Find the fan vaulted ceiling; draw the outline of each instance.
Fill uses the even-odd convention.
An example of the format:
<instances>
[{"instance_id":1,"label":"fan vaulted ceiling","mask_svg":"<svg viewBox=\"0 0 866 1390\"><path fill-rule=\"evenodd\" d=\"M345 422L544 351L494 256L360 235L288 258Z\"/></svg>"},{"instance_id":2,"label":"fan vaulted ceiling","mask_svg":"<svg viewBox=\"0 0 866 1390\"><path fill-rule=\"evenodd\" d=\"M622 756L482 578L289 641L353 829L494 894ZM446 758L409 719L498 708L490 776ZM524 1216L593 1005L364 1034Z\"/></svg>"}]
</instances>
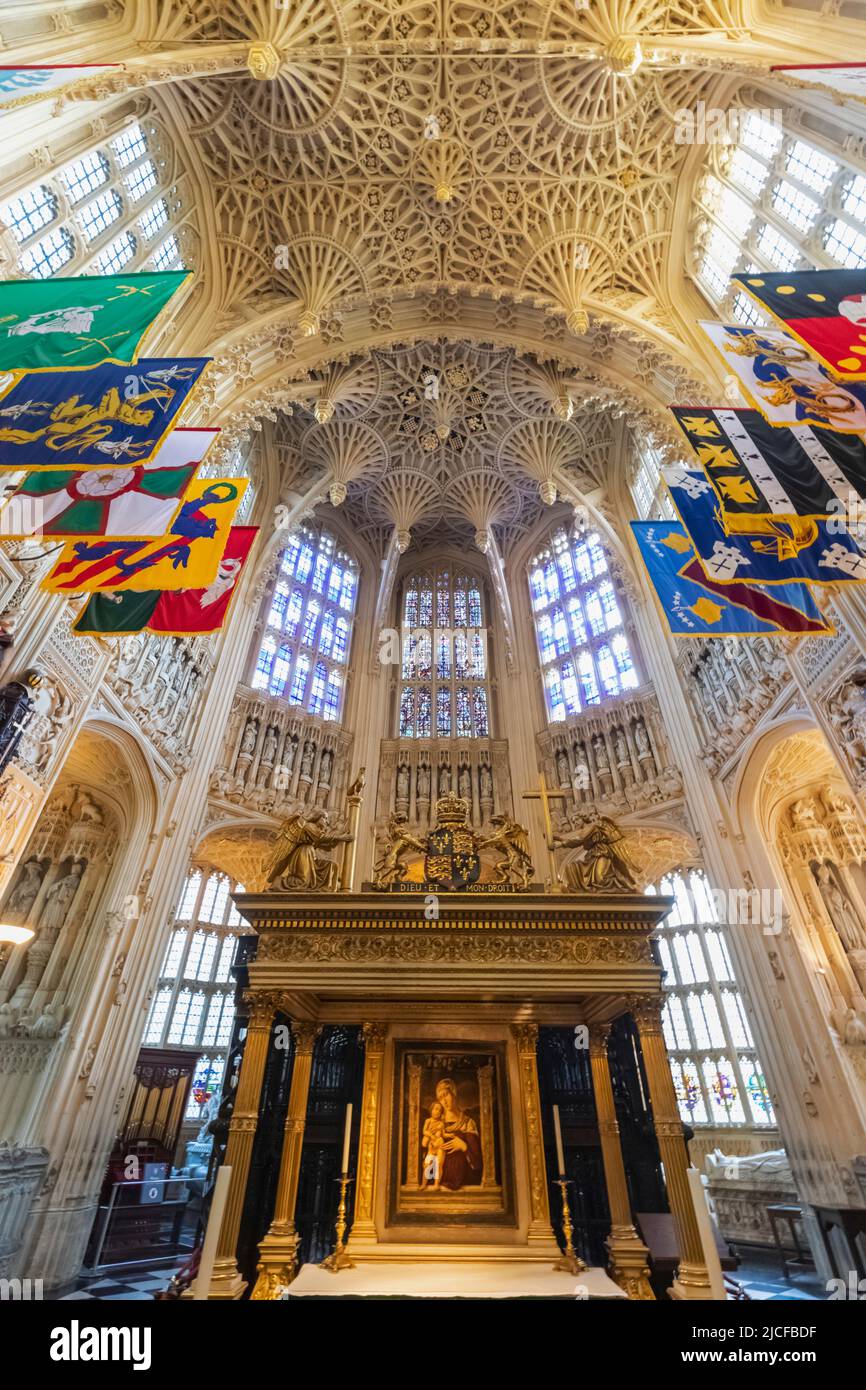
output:
<instances>
[{"instance_id":1,"label":"fan vaulted ceiling","mask_svg":"<svg viewBox=\"0 0 866 1390\"><path fill-rule=\"evenodd\" d=\"M536 520L559 472L583 492L604 484L612 434L611 407L643 426L670 398L694 399L708 373L693 326L706 307L685 274L691 187L706 153L676 139L677 114L698 104L754 103L757 79L773 82L781 105L799 94L768 73L772 63L844 57L845 36L799 9L796 40L783 13L760 0L529 0L292 0L223 4L215 0L144 0L123 10L122 71L92 79L82 88L102 98L140 89L173 133L198 197L198 282L184 326L184 347L216 356L211 401L231 443L265 413L277 420L282 455L332 475L331 496L375 544L394 527L419 535L439 525L470 534L494 526L505 541ZM424 391L426 371L436 375L438 397Z\"/></svg>"}]
</instances>

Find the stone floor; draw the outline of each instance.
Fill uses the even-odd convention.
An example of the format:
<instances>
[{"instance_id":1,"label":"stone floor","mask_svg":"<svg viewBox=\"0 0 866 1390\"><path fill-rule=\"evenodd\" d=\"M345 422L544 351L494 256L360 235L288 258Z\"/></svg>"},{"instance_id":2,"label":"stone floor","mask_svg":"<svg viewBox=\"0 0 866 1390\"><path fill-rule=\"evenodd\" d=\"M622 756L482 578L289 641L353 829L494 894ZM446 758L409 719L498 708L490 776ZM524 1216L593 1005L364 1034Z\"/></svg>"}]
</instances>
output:
<instances>
[{"instance_id":1,"label":"stone floor","mask_svg":"<svg viewBox=\"0 0 866 1390\"><path fill-rule=\"evenodd\" d=\"M754 1301L787 1301L822 1300L828 1297L824 1285L813 1273L792 1275L787 1281L782 1274L777 1259L760 1257L750 1253L734 1276ZM65 1296L65 1300L135 1301L152 1300L157 1292L165 1288L177 1265L176 1261L156 1269L137 1270L133 1268L104 1273L82 1282L79 1289Z\"/></svg>"}]
</instances>

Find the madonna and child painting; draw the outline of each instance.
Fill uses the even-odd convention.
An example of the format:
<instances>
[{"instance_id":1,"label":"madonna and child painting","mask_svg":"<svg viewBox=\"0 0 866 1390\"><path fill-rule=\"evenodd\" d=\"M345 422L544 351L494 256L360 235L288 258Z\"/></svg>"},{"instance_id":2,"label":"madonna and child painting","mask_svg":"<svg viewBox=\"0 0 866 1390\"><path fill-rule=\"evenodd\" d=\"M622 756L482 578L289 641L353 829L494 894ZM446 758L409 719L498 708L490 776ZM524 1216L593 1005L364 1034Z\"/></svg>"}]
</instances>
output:
<instances>
[{"instance_id":1,"label":"madonna and child painting","mask_svg":"<svg viewBox=\"0 0 866 1390\"><path fill-rule=\"evenodd\" d=\"M425 1217L504 1216L507 1204L503 1180L504 1062L497 1049L470 1051L464 1043L458 1047L436 1046L435 1051L421 1051L417 1045L398 1045L395 1117L399 1135L398 1170L393 1214L401 1218L412 1212Z\"/></svg>"}]
</instances>

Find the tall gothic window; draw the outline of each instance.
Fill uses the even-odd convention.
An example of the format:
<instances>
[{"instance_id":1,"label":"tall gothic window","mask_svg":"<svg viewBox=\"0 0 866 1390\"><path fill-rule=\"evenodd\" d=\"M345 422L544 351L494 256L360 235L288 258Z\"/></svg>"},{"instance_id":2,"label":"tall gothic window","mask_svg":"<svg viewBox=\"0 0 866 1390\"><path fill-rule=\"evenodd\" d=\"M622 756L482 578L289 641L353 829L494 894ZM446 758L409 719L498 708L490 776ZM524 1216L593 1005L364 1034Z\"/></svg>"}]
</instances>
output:
<instances>
[{"instance_id":1,"label":"tall gothic window","mask_svg":"<svg viewBox=\"0 0 866 1390\"><path fill-rule=\"evenodd\" d=\"M574 539L562 525L553 534L548 544L533 557L529 570L529 585L549 721L560 721L608 698L639 685L620 609L599 536L595 532Z\"/></svg>"},{"instance_id":2,"label":"tall gothic window","mask_svg":"<svg viewBox=\"0 0 866 1390\"><path fill-rule=\"evenodd\" d=\"M210 1096L220 1089L234 1018L234 984L229 973L239 935L248 931L229 896L232 891L245 891L224 874L196 869L187 877L144 1033L143 1046L188 1048L202 1053L196 1068L185 1119L198 1120Z\"/></svg>"},{"instance_id":3,"label":"tall gothic window","mask_svg":"<svg viewBox=\"0 0 866 1390\"><path fill-rule=\"evenodd\" d=\"M676 518L675 508L660 475L660 454L647 440L636 438L634 442L636 464L631 485L632 493L639 519L672 520Z\"/></svg>"},{"instance_id":4,"label":"tall gothic window","mask_svg":"<svg viewBox=\"0 0 866 1390\"><path fill-rule=\"evenodd\" d=\"M30 186L0 207L0 219L18 246L18 267L25 277L38 278L79 273L109 275L125 270L166 270L182 268L182 257L176 233L181 207L176 188L168 184L167 160L160 154L156 129L136 123L37 184Z\"/></svg>"},{"instance_id":5,"label":"tall gothic window","mask_svg":"<svg viewBox=\"0 0 866 1390\"><path fill-rule=\"evenodd\" d=\"M853 151L843 153L841 147L832 155L800 135L788 133L755 110L741 124L737 144L714 146L710 171L704 175L697 194L704 223L696 274L698 282L723 319L729 316L746 325L767 326L769 322L746 293L730 285L730 273L866 266L866 163Z\"/></svg>"},{"instance_id":6,"label":"tall gothic window","mask_svg":"<svg viewBox=\"0 0 866 1390\"><path fill-rule=\"evenodd\" d=\"M687 877L677 872L646 888L648 893L674 896L676 903L655 934L665 976L664 986L667 997L661 1018L681 1117L692 1126L708 1125L775 1126L774 1112L728 952L725 927L720 922L703 872L692 870Z\"/></svg>"},{"instance_id":7,"label":"tall gothic window","mask_svg":"<svg viewBox=\"0 0 866 1390\"><path fill-rule=\"evenodd\" d=\"M292 536L283 552L267 618L265 635L258 654L252 685L327 720L338 720L342 710L352 625L358 589L358 568L354 559L340 547L334 535L325 528L304 525Z\"/></svg>"},{"instance_id":8,"label":"tall gothic window","mask_svg":"<svg viewBox=\"0 0 866 1390\"><path fill-rule=\"evenodd\" d=\"M404 582L402 613L402 680L399 714L399 737L438 738L488 738L491 732L487 633L480 582L474 576L443 566L413 574Z\"/></svg>"}]
</instances>

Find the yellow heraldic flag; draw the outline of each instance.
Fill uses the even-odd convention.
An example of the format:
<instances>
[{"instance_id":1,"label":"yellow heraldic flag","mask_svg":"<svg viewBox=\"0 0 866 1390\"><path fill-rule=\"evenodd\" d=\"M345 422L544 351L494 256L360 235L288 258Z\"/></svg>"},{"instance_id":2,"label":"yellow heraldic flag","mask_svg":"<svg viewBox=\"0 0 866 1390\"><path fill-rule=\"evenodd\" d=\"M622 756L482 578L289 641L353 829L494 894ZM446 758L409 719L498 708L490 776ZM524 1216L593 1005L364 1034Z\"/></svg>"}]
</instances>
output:
<instances>
[{"instance_id":1,"label":"yellow heraldic flag","mask_svg":"<svg viewBox=\"0 0 866 1390\"><path fill-rule=\"evenodd\" d=\"M79 539L66 544L57 563L42 583L42 588L55 593L168 591L205 588L214 581L230 534L231 526L249 482L244 478L198 480L191 485L185 501L167 534L159 538L112 540L104 537Z\"/></svg>"}]
</instances>

